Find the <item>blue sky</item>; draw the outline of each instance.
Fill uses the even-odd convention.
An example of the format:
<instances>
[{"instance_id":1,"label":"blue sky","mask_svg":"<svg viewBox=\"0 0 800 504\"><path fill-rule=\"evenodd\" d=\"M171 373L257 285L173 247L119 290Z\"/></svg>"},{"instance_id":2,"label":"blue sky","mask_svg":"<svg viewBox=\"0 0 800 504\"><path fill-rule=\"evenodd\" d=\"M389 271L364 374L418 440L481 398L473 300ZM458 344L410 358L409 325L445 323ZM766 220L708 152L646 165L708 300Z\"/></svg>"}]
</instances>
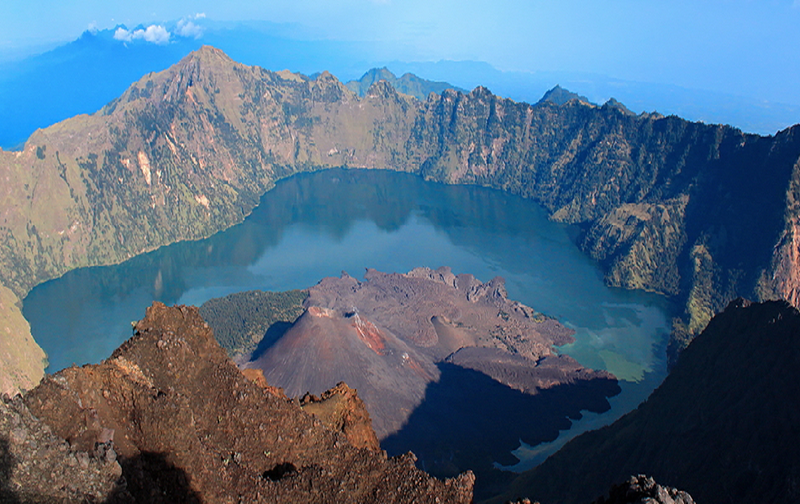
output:
<instances>
[{"instance_id":1,"label":"blue sky","mask_svg":"<svg viewBox=\"0 0 800 504\"><path fill-rule=\"evenodd\" d=\"M204 14L203 22L253 20L292 24L296 37L369 43L371 59L413 61L462 60L486 61L502 70L591 72L634 81L673 84L689 88L714 90L771 101L800 104L800 0L706 0L702 1L596 0L499 0L483 2L420 0L320 0L266 1L150 0L128 1L98 0L15 0L0 2L0 49L6 56L75 39L87 28L107 29L123 23L129 28L183 19L188 24L198 12ZM154 41L159 33L151 30Z\"/></svg>"}]
</instances>

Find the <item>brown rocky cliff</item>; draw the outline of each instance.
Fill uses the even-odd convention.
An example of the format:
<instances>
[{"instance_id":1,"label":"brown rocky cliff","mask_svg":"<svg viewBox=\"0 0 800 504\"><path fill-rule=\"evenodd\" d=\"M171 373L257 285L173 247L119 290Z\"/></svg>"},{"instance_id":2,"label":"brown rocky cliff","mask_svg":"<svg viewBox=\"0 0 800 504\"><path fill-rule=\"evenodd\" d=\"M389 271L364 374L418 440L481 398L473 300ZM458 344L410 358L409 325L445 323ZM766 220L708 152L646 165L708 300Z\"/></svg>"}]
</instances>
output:
<instances>
[{"instance_id":1,"label":"brown rocky cliff","mask_svg":"<svg viewBox=\"0 0 800 504\"><path fill-rule=\"evenodd\" d=\"M19 395L12 398L5 396L0 400L0 503L103 502L114 500L124 502L126 497L131 497L125 490L120 478L122 470L116 459L116 453L110 445L102 443L89 452L81 451L70 446L65 440L54 435L49 428L32 415Z\"/></svg>"},{"instance_id":2,"label":"brown rocky cliff","mask_svg":"<svg viewBox=\"0 0 800 504\"><path fill-rule=\"evenodd\" d=\"M358 396L356 390L349 388L345 382L341 382L333 388L323 393L320 398L307 393L300 401L304 411L319 418L326 427L334 431L343 433L351 444L359 448L365 448L375 451L380 451L380 446L368 412L362 400Z\"/></svg>"},{"instance_id":3,"label":"brown rocky cliff","mask_svg":"<svg viewBox=\"0 0 800 504\"><path fill-rule=\"evenodd\" d=\"M23 398L28 408L60 437L69 440L75 449L92 449L97 441L111 435L130 491L140 502L202 501L207 502L471 502L473 478L470 473L442 482L415 468L413 455L387 459L384 453L352 446L345 434L326 428L321 420L302 412L299 404L251 382L237 369L217 343L195 307L168 308L156 302L136 326L134 336L101 364L68 369L49 377Z\"/></svg>"},{"instance_id":4,"label":"brown rocky cliff","mask_svg":"<svg viewBox=\"0 0 800 504\"><path fill-rule=\"evenodd\" d=\"M774 247L769 267L765 269L759 281L758 297L762 299L787 299L794 307L800 307L800 159L793 166L789 184L785 194L784 227ZM784 133L783 137L793 138L800 134L795 128Z\"/></svg>"}]
</instances>

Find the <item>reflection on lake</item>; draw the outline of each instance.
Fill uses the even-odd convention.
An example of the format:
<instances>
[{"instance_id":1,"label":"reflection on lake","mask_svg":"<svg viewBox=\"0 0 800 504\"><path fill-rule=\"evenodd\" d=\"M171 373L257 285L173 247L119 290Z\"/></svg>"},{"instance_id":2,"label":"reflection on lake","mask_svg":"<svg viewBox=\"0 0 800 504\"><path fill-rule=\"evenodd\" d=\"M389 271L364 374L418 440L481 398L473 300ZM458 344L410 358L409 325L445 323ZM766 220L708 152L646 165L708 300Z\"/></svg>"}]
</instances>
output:
<instances>
[{"instance_id":1,"label":"reflection on lake","mask_svg":"<svg viewBox=\"0 0 800 504\"><path fill-rule=\"evenodd\" d=\"M486 188L428 183L413 175L383 171L329 170L285 179L262 198L261 205L241 224L205 240L175 244L132 259L120 265L80 269L36 287L24 301L23 312L30 323L33 335L49 356L51 373L69 365L96 362L106 357L131 334L131 322L143 318L145 309L154 299L169 304L201 304L208 299L247 289L284 290L309 287L325 276L339 275L343 270L359 278L367 267L387 272L406 272L418 266L450 266L454 273L471 273L484 282L498 275L505 277L509 297L556 318L576 330L576 342L561 349L589 367L609 370L625 381L622 395L612 399L612 413L600 415L602 423L635 407L665 376L663 345L668 331L667 303L657 295L607 288L597 267L571 242L567 227L548 220L544 211L529 201Z\"/></svg>"}]
</instances>

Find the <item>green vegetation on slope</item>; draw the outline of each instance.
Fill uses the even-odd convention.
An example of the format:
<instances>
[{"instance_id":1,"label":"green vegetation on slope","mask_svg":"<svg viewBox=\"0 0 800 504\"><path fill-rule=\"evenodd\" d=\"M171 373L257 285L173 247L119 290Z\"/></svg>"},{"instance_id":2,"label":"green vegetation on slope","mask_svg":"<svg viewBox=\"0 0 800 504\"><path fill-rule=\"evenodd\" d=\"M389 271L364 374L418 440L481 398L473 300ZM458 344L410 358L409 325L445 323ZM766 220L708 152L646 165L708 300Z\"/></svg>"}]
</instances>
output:
<instances>
[{"instance_id":1,"label":"green vegetation on slope","mask_svg":"<svg viewBox=\"0 0 800 504\"><path fill-rule=\"evenodd\" d=\"M39 381L44 374L43 370L46 365L46 355L34 341L30 333L30 327L18 307L19 302L15 294L0 284L0 361L3 365L0 375L0 394L21 389L26 390L32 389Z\"/></svg>"},{"instance_id":2,"label":"green vegetation on slope","mask_svg":"<svg viewBox=\"0 0 800 504\"><path fill-rule=\"evenodd\" d=\"M304 290L294 290L283 292L269 292L255 290L231 294L227 296L208 300L200 308L200 314L211 327L218 342L232 358L253 352L264 339L270 340L274 336L279 337L285 329L297 319L304 311L303 303L308 296L308 292Z\"/></svg>"}]
</instances>

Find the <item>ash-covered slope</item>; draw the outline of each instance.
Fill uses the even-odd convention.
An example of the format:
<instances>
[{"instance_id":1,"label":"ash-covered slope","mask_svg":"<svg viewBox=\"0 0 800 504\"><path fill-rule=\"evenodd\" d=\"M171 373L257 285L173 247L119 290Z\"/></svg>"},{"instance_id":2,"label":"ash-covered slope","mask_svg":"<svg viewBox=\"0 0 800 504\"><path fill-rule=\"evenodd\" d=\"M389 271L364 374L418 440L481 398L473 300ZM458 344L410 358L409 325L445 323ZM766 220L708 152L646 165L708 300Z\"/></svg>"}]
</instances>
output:
<instances>
[{"instance_id":1,"label":"ash-covered slope","mask_svg":"<svg viewBox=\"0 0 800 504\"><path fill-rule=\"evenodd\" d=\"M0 152L0 293L9 337L3 339L3 386L9 389L37 382L42 359L19 316L18 302L36 284L77 267L117 262L170 242L204 237L242 220L276 180L303 170L342 166L410 171L440 182L487 185L529 197L545 206L554 219L582 225L579 245L601 264L610 285L651 290L675 297L686 313L675 323L675 353L735 296L782 297L797 304L800 269L796 223L800 215L800 127L789 128L772 137L749 135L730 127L687 122L679 118L630 114L613 102L600 107L574 100L561 105L547 101L534 105L503 99L480 87L467 94L448 89L423 101L399 94L387 82L375 82L361 98L326 72L312 79L287 72L276 73L235 63L215 48L204 47L163 72L148 75L95 115L76 117L34 133L20 152ZM4 355L37 355L20 362Z\"/></svg>"},{"instance_id":2,"label":"ash-covered slope","mask_svg":"<svg viewBox=\"0 0 800 504\"><path fill-rule=\"evenodd\" d=\"M800 313L784 301L753 304L738 299L716 316L686 350L667 379L639 408L608 427L579 436L537 468L518 477L508 494L533 496L545 504L586 502L601 494L613 483L622 481L630 474L646 473L662 483L686 490L700 503L791 503L799 500L800 453L796 449L800 442Z\"/></svg>"},{"instance_id":3,"label":"ash-covered slope","mask_svg":"<svg viewBox=\"0 0 800 504\"><path fill-rule=\"evenodd\" d=\"M153 305L135 328L133 337L101 364L67 369L47 378L23 398L28 409L60 438L68 440L73 450L92 452L99 443L113 447L126 484L112 494L123 503L132 497L138 502L375 502L471 502L473 477L469 473L443 483L414 468L414 455L390 458L376 449L374 435L365 437L363 428L369 429L369 418L353 391L342 384L322 398L302 401L320 417L305 414L298 401L289 399L278 389L247 379L230 361L195 308ZM70 481L52 481L52 485L69 485ZM350 439L364 447L355 448Z\"/></svg>"},{"instance_id":4,"label":"ash-covered slope","mask_svg":"<svg viewBox=\"0 0 800 504\"><path fill-rule=\"evenodd\" d=\"M386 273L368 269L363 282L344 273L340 278L326 278L310 289L304 304L306 311L282 337L246 366L263 370L267 382L284 388L291 397L308 392L319 394L341 380L356 388L369 409L379 439L395 433L408 422L409 417L423 401L428 388L442 376L438 364L455 353L449 362L483 373L503 384L532 395L555 386L579 382L594 390L598 397L582 405L597 411L609 408L605 397L619 392L612 375L583 368L567 356L556 357L553 346L572 342L571 330L519 303L508 299L501 277L484 284L469 274L454 275L447 266L436 270L417 268L406 274ZM507 370L504 360L512 359L521 372ZM576 414L583 408L577 407L570 415ZM465 359L467 349L475 350Z\"/></svg>"},{"instance_id":5,"label":"ash-covered slope","mask_svg":"<svg viewBox=\"0 0 800 504\"><path fill-rule=\"evenodd\" d=\"M325 278L309 290L304 313L281 337L245 367L262 370L268 382L286 389L288 395L317 394L340 380L357 389L369 412L382 447L393 455L412 450L419 458L418 466L440 477L454 476L468 469L476 472L476 494L489 495L510 478L493 465L494 461L509 466L519 461L511 452L523 441L532 445L554 439L585 411L604 412L610 408L607 398L620 393L616 378L606 372L587 369L568 356L557 356L552 346L572 342L571 330L507 296L501 277L484 283L467 274L454 275L447 266L434 270L419 267L405 274L367 271L362 282L344 273L340 278Z\"/></svg>"}]
</instances>

